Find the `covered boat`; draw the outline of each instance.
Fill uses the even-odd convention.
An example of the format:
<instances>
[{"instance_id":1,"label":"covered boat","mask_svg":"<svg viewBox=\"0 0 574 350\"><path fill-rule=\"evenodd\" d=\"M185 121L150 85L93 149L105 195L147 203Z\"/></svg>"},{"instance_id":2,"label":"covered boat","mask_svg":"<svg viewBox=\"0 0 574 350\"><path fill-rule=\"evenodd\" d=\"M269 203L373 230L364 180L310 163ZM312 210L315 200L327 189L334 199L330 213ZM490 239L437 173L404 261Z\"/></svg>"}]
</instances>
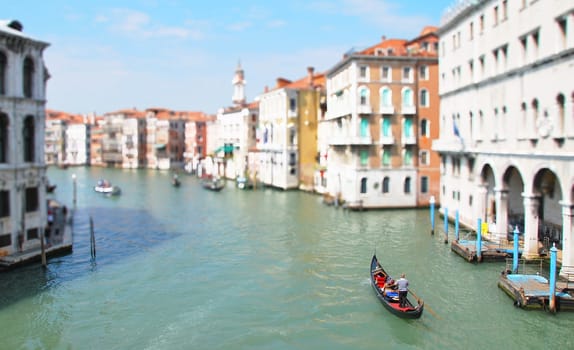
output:
<instances>
[{"instance_id":1,"label":"covered boat","mask_svg":"<svg viewBox=\"0 0 574 350\"><path fill-rule=\"evenodd\" d=\"M370 278L371 284L378 298L386 309L398 317L410 319L416 319L421 317L424 307L424 303L421 299L417 298L411 293L412 299L417 302L415 304L407 294L407 305L402 308L399 304L398 292L392 285L392 278L383 268L378 261L375 253L372 258L370 270Z\"/></svg>"}]
</instances>

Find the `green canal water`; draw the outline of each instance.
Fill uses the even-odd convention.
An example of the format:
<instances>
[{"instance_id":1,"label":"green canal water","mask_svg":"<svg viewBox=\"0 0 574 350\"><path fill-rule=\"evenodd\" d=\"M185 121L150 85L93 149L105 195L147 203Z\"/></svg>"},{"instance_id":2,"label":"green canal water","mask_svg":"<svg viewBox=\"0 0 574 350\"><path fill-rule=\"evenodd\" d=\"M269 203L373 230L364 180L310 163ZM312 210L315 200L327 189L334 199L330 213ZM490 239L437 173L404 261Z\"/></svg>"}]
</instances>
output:
<instances>
[{"instance_id":1,"label":"green canal water","mask_svg":"<svg viewBox=\"0 0 574 350\"><path fill-rule=\"evenodd\" d=\"M168 172L75 168L65 170L52 168L48 171L51 182L58 184L54 196L71 208L73 204L73 174L77 175L77 207L74 220L75 243L73 254L50 260L47 269L31 266L0 274L0 349L543 349L574 349L574 313L549 314L542 311L526 311L514 307L512 301L496 284L504 263L470 264L452 252L441 234L430 236L429 210L401 210L350 212L323 205L319 196L294 191L286 192L271 190L243 191L234 188L232 182L220 193L204 191L196 177L181 175L182 187L172 188ZM404 320L391 315L379 302L369 284L369 264L374 250L390 274L406 273L412 288L428 305L420 320ZM99 178L106 178L123 189L121 197L109 198L93 192L93 186ZM89 219L93 218L97 253L95 261L90 258Z\"/></svg>"}]
</instances>

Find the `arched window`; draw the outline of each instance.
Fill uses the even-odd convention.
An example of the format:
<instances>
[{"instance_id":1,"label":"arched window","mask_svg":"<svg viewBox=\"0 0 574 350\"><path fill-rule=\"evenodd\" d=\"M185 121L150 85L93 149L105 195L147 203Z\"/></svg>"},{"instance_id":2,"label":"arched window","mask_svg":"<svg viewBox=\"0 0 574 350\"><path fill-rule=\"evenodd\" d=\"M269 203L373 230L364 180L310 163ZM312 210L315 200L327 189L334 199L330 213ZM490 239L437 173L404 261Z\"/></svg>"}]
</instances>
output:
<instances>
[{"instance_id":1,"label":"arched window","mask_svg":"<svg viewBox=\"0 0 574 350\"><path fill-rule=\"evenodd\" d=\"M423 118L420 122L420 133L422 137L430 137L429 122L427 119Z\"/></svg>"},{"instance_id":2,"label":"arched window","mask_svg":"<svg viewBox=\"0 0 574 350\"><path fill-rule=\"evenodd\" d=\"M407 193L411 193L411 179L410 177L406 177L404 181L404 193L409 194Z\"/></svg>"},{"instance_id":3,"label":"arched window","mask_svg":"<svg viewBox=\"0 0 574 350\"><path fill-rule=\"evenodd\" d=\"M361 87L359 90L359 101L360 105L367 105L368 103L368 98L369 92L367 88L365 87Z\"/></svg>"},{"instance_id":4,"label":"arched window","mask_svg":"<svg viewBox=\"0 0 574 350\"><path fill-rule=\"evenodd\" d=\"M24 60L23 79L23 90L24 96L29 98L32 97L33 86L34 68L34 64L33 60L29 57L28 57Z\"/></svg>"},{"instance_id":5,"label":"arched window","mask_svg":"<svg viewBox=\"0 0 574 350\"><path fill-rule=\"evenodd\" d=\"M35 150L35 133L34 116L27 116L24 121L23 132L23 152L24 162L34 162L35 154L34 156Z\"/></svg>"},{"instance_id":6,"label":"arched window","mask_svg":"<svg viewBox=\"0 0 574 350\"><path fill-rule=\"evenodd\" d=\"M367 178L365 177L364 176L361 180L361 186L360 193L364 193L363 194L367 192Z\"/></svg>"},{"instance_id":7,"label":"arched window","mask_svg":"<svg viewBox=\"0 0 574 350\"><path fill-rule=\"evenodd\" d=\"M5 95L6 93L6 85L7 59L6 55L2 52L0 52L0 95Z\"/></svg>"},{"instance_id":8,"label":"arched window","mask_svg":"<svg viewBox=\"0 0 574 350\"><path fill-rule=\"evenodd\" d=\"M382 184L382 193L389 193L390 187L390 181L389 177L384 177Z\"/></svg>"},{"instance_id":9,"label":"arched window","mask_svg":"<svg viewBox=\"0 0 574 350\"><path fill-rule=\"evenodd\" d=\"M409 88L405 88L402 92L402 105L406 107L410 107L413 106L413 94L411 89Z\"/></svg>"},{"instance_id":10,"label":"arched window","mask_svg":"<svg viewBox=\"0 0 574 350\"><path fill-rule=\"evenodd\" d=\"M0 113L0 163L8 163L8 123L9 125L8 117L6 114Z\"/></svg>"},{"instance_id":11,"label":"arched window","mask_svg":"<svg viewBox=\"0 0 574 350\"><path fill-rule=\"evenodd\" d=\"M380 94L381 96L381 106L384 107L392 107L392 90L387 87L383 87L381 90Z\"/></svg>"}]
</instances>

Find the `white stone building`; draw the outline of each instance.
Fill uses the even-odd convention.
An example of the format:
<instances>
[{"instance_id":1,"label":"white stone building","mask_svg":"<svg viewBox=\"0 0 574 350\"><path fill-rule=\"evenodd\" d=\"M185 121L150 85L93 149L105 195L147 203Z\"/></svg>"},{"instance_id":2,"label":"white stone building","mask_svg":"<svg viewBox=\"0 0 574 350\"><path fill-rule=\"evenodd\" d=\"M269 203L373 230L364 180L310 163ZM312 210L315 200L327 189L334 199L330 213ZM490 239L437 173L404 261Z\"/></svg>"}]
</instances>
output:
<instances>
[{"instance_id":1,"label":"white stone building","mask_svg":"<svg viewBox=\"0 0 574 350\"><path fill-rule=\"evenodd\" d=\"M574 84L570 77L574 77L574 2L558 0L518 1L483 0L479 1L459 1L445 13L439 30L440 42L439 56L441 111L440 139L433 144L433 148L441 153L441 187L440 194L441 210L448 208L449 216L454 216L455 210L459 209L461 222L475 228L479 219L489 224L489 234L495 239L506 238L508 231L517 225L524 234L524 257L538 256L541 243L555 243L563 249L561 273L574 278L574 242L572 220L574 200Z\"/></svg>"},{"instance_id":2,"label":"white stone building","mask_svg":"<svg viewBox=\"0 0 574 350\"><path fill-rule=\"evenodd\" d=\"M90 158L90 125L84 122L82 123L69 123L65 130L65 157L67 165L88 165Z\"/></svg>"},{"instance_id":3,"label":"white stone building","mask_svg":"<svg viewBox=\"0 0 574 350\"><path fill-rule=\"evenodd\" d=\"M43 52L50 44L31 38L23 33L21 23L17 21L0 21L0 255L8 255L40 247L47 221L46 185L47 181L44 154L44 145L46 86L49 74L44 64Z\"/></svg>"}]
</instances>

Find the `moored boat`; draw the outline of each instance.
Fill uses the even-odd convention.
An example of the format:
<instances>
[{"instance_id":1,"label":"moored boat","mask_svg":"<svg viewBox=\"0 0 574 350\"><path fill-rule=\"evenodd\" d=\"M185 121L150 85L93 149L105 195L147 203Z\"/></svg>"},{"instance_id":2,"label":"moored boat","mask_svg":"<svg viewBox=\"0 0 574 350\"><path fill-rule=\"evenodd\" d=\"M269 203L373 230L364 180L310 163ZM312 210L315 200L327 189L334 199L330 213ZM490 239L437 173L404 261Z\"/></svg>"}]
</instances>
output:
<instances>
[{"instance_id":1,"label":"moored boat","mask_svg":"<svg viewBox=\"0 0 574 350\"><path fill-rule=\"evenodd\" d=\"M178 175L174 175L171 181L172 185L172 186L177 187L179 187L181 185L181 181L179 180Z\"/></svg>"},{"instance_id":2,"label":"moored boat","mask_svg":"<svg viewBox=\"0 0 574 350\"><path fill-rule=\"evenodd\" d=\"M210 177L202 180L202 186L206 189L217 192L222 190L225 186L225 182L223 179L216 177Z\"/></svg>"},{"instance_id":3,"label":"moored boat","mask_svg":"<svg viewBox=\"0 0 574 350\"><path fill-rule=\"evenodd\" d=\"M99 180L94 188L96 192L112 196L113 195L119 195L121 194L121 190L119 186L113 185L107 180Z\"/></svg>"},{"instance_id":4,"label":"moored boat","mask_svg":"<svg viewBox=\"0 0 574 350\"><path fill-rule=\"evenodd\" d=\"M420 318L423 312L424 306L424 302L420 299L416 297L411 293L413 297L412 299L407 296L406 302L406 306L402 307L399 305L398 291L392 287L391 287L393 279L383 268L380 264L375 253L372 258L370 270L370 278L371 284L378 298L385 308L393 314L401 318L414 319ZM415 305L412 300L413 298L416 303Z\"/></svg>"}]
</instances>

